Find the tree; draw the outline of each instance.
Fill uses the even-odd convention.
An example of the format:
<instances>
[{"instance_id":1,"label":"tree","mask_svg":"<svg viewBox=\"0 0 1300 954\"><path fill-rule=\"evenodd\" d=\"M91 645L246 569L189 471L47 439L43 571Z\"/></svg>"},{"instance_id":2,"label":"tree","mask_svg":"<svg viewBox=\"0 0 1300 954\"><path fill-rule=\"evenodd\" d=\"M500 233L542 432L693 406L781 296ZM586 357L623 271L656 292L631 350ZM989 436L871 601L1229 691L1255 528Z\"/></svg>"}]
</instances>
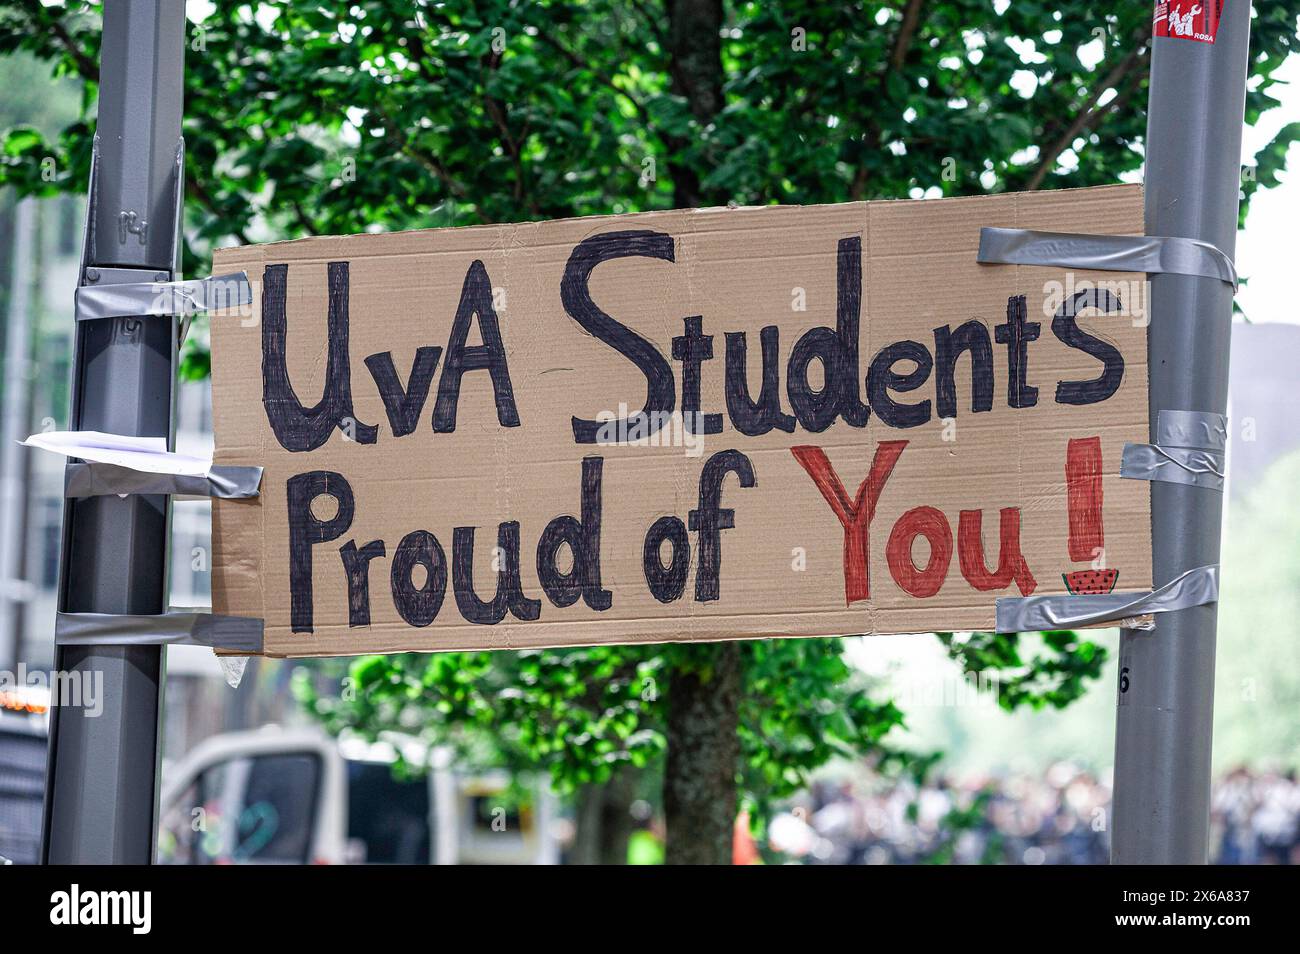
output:
<instances>
[{"instance_id":1,"label":"tree","mask_svg":"<svg viewBox=\"0 0 1300 954\"><path fill-rule=\"evenodd\" d=\"M315 234L479 223L712 204L814 203L885 197L939 196L1110 183L1141 168L1150 6L1076 0L1051 6L1024 0L901 0L847 4L775 4L690 0L596 0L580 5L558 2L362 0L346 5L218 3L190 32L186 87L187 268L193 270L214 244ZM356 698L314 700L329 724L369 732L405 725L471 747L490 741L502 758L547 766L564 786L603 781L622 766L646 766L663 756L669 861L727 861L738 797L760 805L802 784L808 772L840 753L904 762L884 741L903 714L889 701L874 700L846 660L840 639L367 658L352 664ZM948 643L961 665L995 667L1021 689L1003 702L1069 704L1098 673L1104 650L1073 634L1046 634L1043 655L1027 658L1020 637L967 634ZM93 104L99 30L94 4L45 5L35 0L0 1L0 52L25 49L86 84L86 105ZM54 140L25 129L8 133L0 181L37 195L84 187L93 125L88 111ZM1272 106L1273 74L1296 44L1297 2L1280 0L1255 9L1248 122ZM1274 182L1300 125L1292 123L1260 153L1243 192ZM201 335L185 353L190 373L206 373ZM40 175L44 157L54 157L55 177Z\"/></svg>"}]
</instances>

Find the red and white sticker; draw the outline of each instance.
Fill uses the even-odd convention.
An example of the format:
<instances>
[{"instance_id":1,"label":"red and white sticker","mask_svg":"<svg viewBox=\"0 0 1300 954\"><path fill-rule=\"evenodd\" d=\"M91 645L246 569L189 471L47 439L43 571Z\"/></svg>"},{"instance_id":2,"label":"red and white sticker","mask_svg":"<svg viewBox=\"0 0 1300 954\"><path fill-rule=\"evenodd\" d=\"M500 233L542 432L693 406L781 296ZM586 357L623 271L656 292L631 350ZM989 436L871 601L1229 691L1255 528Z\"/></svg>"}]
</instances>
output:
<instances>
[{"instance_id":1,"label":"red and white sticker","mask_svg":"<svg viewBox=\"0 0 1300 954\"><path fill-rule=\"evenodd\" d=\"M1160 0L1155 5L1153 29L1154 36L1178 38L1213 44L1216 39L1225 0Z\"/></svg>"}]
</instances>

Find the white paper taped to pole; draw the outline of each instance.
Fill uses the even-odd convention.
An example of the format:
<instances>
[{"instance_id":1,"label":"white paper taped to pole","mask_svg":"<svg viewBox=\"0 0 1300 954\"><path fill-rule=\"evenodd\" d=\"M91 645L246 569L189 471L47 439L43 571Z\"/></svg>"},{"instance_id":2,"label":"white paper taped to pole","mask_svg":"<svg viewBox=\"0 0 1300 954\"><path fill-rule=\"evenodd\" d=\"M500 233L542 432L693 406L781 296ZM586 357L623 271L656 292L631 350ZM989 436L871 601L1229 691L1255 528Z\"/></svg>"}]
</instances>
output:
<instances>
[{"instance_id":1,"label":"white paper taped to pole","mask_svg":"<svg viewBox=\"0 0 1300 954\"><path fill-rule=\"evenodd\" d=\"M21 444L70 457L119 466L148 473L194 476L206 475L212 464L211 458L168 451L166 439L161 437L137 437L111 434L95 431L52 431L32 435Z\"/></svg>"}]
</instances>

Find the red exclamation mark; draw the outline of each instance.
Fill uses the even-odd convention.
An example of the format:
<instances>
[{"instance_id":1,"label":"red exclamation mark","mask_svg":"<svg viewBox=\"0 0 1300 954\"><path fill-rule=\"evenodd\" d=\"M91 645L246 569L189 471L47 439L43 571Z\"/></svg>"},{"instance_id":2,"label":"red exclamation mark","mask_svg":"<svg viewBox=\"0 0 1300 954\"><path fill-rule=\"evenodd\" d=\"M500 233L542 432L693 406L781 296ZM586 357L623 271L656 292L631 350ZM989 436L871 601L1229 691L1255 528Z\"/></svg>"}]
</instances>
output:
<instances>
[{"instance_id":1,"label":"red exclamation mark","mask_svg":"<svg viewBox=\"0 0 1300 954\"><path fill-rule=\"evenodd\" d=\"M1068 551L1071 561L1092 563L1092 569L1066 573L1063 578L1070 593L1108 593L1114 588L1119 572L1100 566L1104 559L1103 494L1101 438L1095 436L1069 440L1067 449L1066 474L1069 531Z\"/></svg>"},{"instance_id":2,"label":"red exclamation mark","mask_svg":"<svg viewBox=\"0 0 1300 954\"><path fill-rule=\"evenodd\" d=\"M1068 500L1069 532L1068 552L1072 561L1093 561L1101 554L1104 543L1102 516L1103 493L1101 439L1095 436L1068 441L1066 472Z\"/></svg>"}]
</instances>

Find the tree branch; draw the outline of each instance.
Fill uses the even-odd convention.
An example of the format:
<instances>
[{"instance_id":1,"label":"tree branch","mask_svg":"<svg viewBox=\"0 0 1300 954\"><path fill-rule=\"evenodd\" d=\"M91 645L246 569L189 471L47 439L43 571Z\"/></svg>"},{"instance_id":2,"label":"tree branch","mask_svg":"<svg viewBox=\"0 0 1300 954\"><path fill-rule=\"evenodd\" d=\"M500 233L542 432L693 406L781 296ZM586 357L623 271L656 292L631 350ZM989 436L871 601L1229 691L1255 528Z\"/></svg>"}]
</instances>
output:
<instances>
[{"instance_id":1,"label":"tree branch","mask_svg":"<svg viewBox=\"0 0 1300 954\"><path fill-rule=\"evenodd\" d=\"M1144 66L1150 55L1149 45L1145 44L1130 52L1093 90L1088 99L1076 113L1074 118L1066 128L1040 156L1039 162L1025 185L1025 191L1037 191L1054 168L1060 156L1079 136L1096 128L1105 116L1111 113L1119 100L1118 96L1104 107L1098 107L1098 103L1108 89L1116 89L1137 70L1139 82L1141 75L1140 68Z\"/></svg>"},{"instance_id":2,"label":"tree branch","mask_svg":"<svg viewBox=\"0 0 1300 954\"><path fill-rule=\"evenodd\" d=\"M648 28L653 32L660 45L661 50L666 50L668 45L667 35L662 25L652 11L640 0L628 0L636 11L642 15ZM660 17L666 15L661 13Z\"/></svg>"},{"instance_id":3,"label":"tree branch","mask_svg":"<svg viewBox=\"0 0 1300 954\"><path fill-rule=\"evenodd\" d=\"M220 213L217 208L214 198L195 176L186 172L185 179L186 192L197 200L211 215L219 217ZM242 229L237 229L230 234L238 240L240 244L247 245L252 244L251 240Z\"/></svg>"},{"instance_id":4,"label":"tree branch","mask_svg":"<svg viewBox=\"0 0 1300 954\"><path fill-rule=\"evenodd\" d=\"M895 71L901 69L903 65L918 27L921 13L925 0L908 0L903 13L903 18L891 52L889 60L890 68Z\"/></svg>"},{"instance_id":5,"label":"tree branch","mask_svg":"<svg viewBox=\"0 0 1300 954\"><path fill-rule=\"evenodd\" d=\"M515 180L513 190L513 196L516 202L526 202L533 215L541 215L536 199L526 188L526 171L522 156L522 144L511 132L509 121L509 104L498 99L487 92L488 83L485 79L483 98L486 111L495 126L511 160L515 171ZM499 70L502 58L499 53L494 52L484 59L484 66L490 73Z\"/></svg>"},{"instance_id":6,"label":"tree branch","mask_svg":"<svg viewBox=\"0 0 1300 954\"><path fill-rule=\"evenodd\" d=\"M448 191L457 198L464 199L468 191L435 157L413 149L397 127L384 114L373 108L369 111L379 122L385 132L385 139L394 150L421 164L447 187Z\"/></svg>"},{"instance_id":7,"label":"tree branch","mask_svg":"<svg viewBox=\"0 0 1300 954\"><path fill-rule=\"evenodd\" d=\"M640 119L644 122L649 123L649 116L643 105L629 93L614 83L612 77L607 76L591 68L582 58L555 39L546 31L540 31L534 39L538 39L549 45L570 61L575 68L588 72L597 80L627 100L632 106Z\"/></svg>"},{"instance_id":8,"label":"tree branch","mask_svg":"<svg viewBox=\"0 0 1300 954\"><path fill-rule=\"evenodd\" d=\"M296 220L300 228L308 234L314 236L319 234L318 230L308 217L305 211L298 200L294 200L292 204L292 209Z\"/></svg>"},{"instance_id":9,"label":"tree branch","mask_svg":"<svg viewBox=\"0 0 1300 954\"><path fill-rule=\"evenodd\" d=\"M86 81L98 82L99 67L78 45L58 13L42 4L39 0L25 0L24 4L30 17L34 20L33 27L47 27L59 42L71 59L79 75Z\"/></svg>"},{"instance_id":10,"label":"tree branch","mask_svg":"<svg viewBox=\"0 0 1300 954\"><path fill-rule=\"evenodd\" d=\"M907 0L900 25L892 45L886 68L880 72L878 83L882 93L886 89L889 75L902 69L917 33L925 0ZM864 152L880 150L881 144L881 127L872 114L868 120L863 142ZM849 199L856 202L864 197L868 181L868 170L863 164L856 170L849 192Z\"/></svg>"}]
</instances>

